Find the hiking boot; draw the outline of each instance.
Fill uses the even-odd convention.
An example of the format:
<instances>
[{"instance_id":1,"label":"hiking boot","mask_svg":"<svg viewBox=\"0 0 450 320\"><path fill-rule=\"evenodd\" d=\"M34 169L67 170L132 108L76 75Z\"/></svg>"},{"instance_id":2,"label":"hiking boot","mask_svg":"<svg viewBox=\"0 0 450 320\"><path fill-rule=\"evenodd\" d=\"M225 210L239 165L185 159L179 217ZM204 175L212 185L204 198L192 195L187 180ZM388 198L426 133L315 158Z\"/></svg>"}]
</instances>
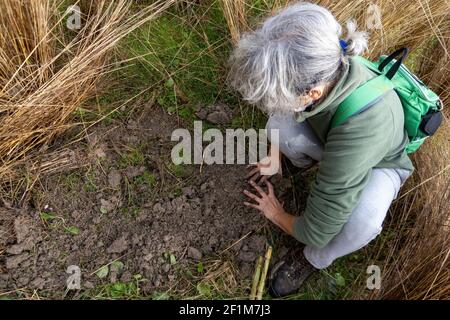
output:
<instances>
[{"instance_id":1,"label":"hiking boot","mask_svg":"<svg viewBox=\"0 0 450 320\"><path fill-rule=\"evenodd\" d=\"M288 256L275 265L271 272L269 283L269 294L275 298L286 296L297 292L298 290L309 276L318 270L312 266L306 259L302 253L299 254L288 254Z\"/></svg>"}]
</instances>

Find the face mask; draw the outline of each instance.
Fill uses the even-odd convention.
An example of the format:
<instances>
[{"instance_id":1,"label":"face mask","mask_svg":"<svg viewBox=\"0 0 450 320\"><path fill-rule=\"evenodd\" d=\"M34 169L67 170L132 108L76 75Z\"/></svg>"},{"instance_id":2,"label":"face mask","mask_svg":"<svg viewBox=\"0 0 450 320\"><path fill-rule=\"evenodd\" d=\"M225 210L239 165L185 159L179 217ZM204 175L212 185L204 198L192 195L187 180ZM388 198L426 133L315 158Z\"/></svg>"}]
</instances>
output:
<instances>
[{"instance_id":1,"label":"face mask","mask_svg":"<svg viewBox=\"0 0 450 320\"><path fill-rule=\"evenodd\" d=\"M314 101L312 101L307 104L303 106L298 107L293 110L296 112L301 112L312 106L314 103Z\"/></svg>"}]
</instances>

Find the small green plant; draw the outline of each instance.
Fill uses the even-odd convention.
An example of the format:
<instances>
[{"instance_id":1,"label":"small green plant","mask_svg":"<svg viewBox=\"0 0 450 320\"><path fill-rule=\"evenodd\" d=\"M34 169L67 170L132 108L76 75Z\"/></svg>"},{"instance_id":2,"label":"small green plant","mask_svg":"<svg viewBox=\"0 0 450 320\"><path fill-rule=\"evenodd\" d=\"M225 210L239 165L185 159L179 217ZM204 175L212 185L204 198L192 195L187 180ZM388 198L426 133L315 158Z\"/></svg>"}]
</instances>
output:
<instances>
[{"instance_id":1,"label":"small green plant","mask_svg":"<svg viewBox=\"0 0 450 320\"><path fill-rule=\"evenodd\" d=\"M172 265L173 265L177 264L177 260L174 254L173 254L169 252L166 252L163 254L165 259Z\"/></svg>"},{"instance_id":2,"label":"small green plant","mask_svg":"<svg viewBox=\"0 0 450 320\"><path fill-rule=\"evenodd\" d=\"M166 300L170 299L170 295L166 292L154 292L152 295L152 300Z\"/></svg>"},{"instance_id":3,"label":"small green plant","mask_svg":"<svg viewBox=\"0 0 450 320\"><path fill-rule=\"evenodd\" d=\"M204 266L202 262L198 262L197 266L196 270L197 268L197 273L202 274L204 271Z\"/></svg>"},{"instance_id":4,"label":"small green plant","mask_svg":"<svg viewBox=\"0 0 450 320\"><path fill-rule=\"evenodd\" d=\"M119 271L123 270L124 266L123 262L119 261L121 260L115 260L117 261L113 261L111 264L102 266L102 267L95 272L96 276L101 279L105 278L108 276L109 272L114 270Z\"/></svg>"},{"instance_id":5,"label":"small green plant","mask_svg":"<svg viewBox=\"0 0 450 320\"><path fill-rule=\"evenodd\" d=\"M183 195L181 194L183 193L181 188L180 187L176 187L174 191L173 190L173 195L176 197Z\"/></svg>"},{"instance_id":6,"label":"small green plant","mask_svg":"<svg viewBox=\"0 0 450 320\"><path fill-rule=\"evenodd\" d=\"M132 281L126 283L124 282L119 282L107 284L96 288L93 292L97 292L93 296L97 299L139 299L143 298L140 291L140 283L147 281L139 273L133 276Z\"/></svg>"},{"instance_id":7,"label":"small green plant","mask_svg":"<svg viewBox=\"0 0 450 320\"><path fill-rule=\"evenodd\" d=\"M40 217L43 221L48 223L54 220L55 218L56 220L56 215L52 213L44 211L40 213Z\"/></svg>"},{"instance_id":8,"label":"small green plant","mask_svg":"<svg viewBox=\"0 0 450 320\"><path fill-rule=\"evenodd\" d=\"M106 265L102 267L97 271L95 272L96 276L101 279L106 278L109 273L109 267L110 266Z\"/></svg>"},{"instance_id":9,"label":"small green plant","mask_svg":"<svg viewBox=\"0 0 450 320\"><path fill-rule=\"evenodd\" d=\"M335 276L334 277L336 285L340 287L344 287L346 282L344 277L339 273L335 273Z\"/></svg>"},{"instance_id":10,"label":"small green plant","mask_svg":"<svg viewBox=\"0 0 450 320\"><path fill-rule=\"evenodd\" d=\"M78 235L80 231L78 227L74 226L67 226L69 227L65 227L64 230L70 234L74 235Z\"/></svg>"},{"instance_id":11,"label":"small green plant","mask_svg":"<svg viewBox=\"0 0 450 320\"><path fill-rule=\"evenodd\" d=\"M81 177L79 173L80 172L72 172L65 176L64 175L63 184L70 190L76 190L77 186L79 186L81 183Z\"/></svg>"},{"instance_id":12,"label":"small green plant","mask_svg":"<svg viewBox=\"0 0 450 320\"><path fill-rule=\"evenodd\" d=\"M143 165L145 161L145 157L144 155L139 148L133 148L132 150L127 153L121 155L120 165L123 169L129 166L134 166Z\"/></svg>"},{"instance_id":13,"label":"small green plant","mask_svg":"<svg viewBox=\"0 0 450 320\"><path fill-rule=\"evenodd\" d=\"M175 165L174 163L170 163L168 166L168 170L174 175L179 178L182 178L184 174L184 169L182 165Z\"/></svg>"},{"instance_id":14,"label":"small green plant","mask_svg":"<svg viewBox=\"0 0 450 320\"><path fill-rule=\"evenodd\" d=\"M66 225L66 222L64 218L52 212L47 211L43 211L39 213L39 215L41 219L50 230L61 230L61 229L68 233L72 235L78 235L80 231L78 227L71 225Z\"/></svg>"},{"instance_id":15,"label":"small green plant","mask_svg":"<svg viewBox=\"0 0 450 320\"><path fill-rule=\"evenodd\" d=\"M87 172L85 176L85 182L83 186L83 190L86 192L93 192L97 191L97 187L94 181L95 177L93 173L91 172Z\"/></svg>"},{"instance_id":16,"label":"small green plant","mask_svg":"<svg viewBox=\"0 0 450 320\"><path fill-rule=\"evenodd\" d=\"M203 282L199 282L196 287L197 289L198 294L199 294L205 297L210 297L211 295L211 286L208 284Z\"/></svg>"},{"instance_id":17,"label":"small green plant","mask_svg":"<svg viewBox=\"0 0 450 320\"><path fill-rule=\"evenodd\" d=\"M134 178L134 183L137 185L145 185L150 187L154 187L156 184L156 178L154 174L147 171L146 171L141 175L139 176Z\"/></svg>"}]
</instances>

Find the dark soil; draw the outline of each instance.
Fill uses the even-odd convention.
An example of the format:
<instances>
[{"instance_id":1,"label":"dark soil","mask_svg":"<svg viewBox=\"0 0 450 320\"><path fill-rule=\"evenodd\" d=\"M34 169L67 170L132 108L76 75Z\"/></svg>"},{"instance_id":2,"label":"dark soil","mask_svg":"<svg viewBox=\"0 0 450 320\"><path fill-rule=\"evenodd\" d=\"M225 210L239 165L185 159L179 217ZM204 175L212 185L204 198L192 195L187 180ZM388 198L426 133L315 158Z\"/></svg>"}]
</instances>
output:
<instances>
[{"instance_id":1,"label":"dark soil","mask_svg":"<svg viewBox=\"0 0 450 320\"><path fill-rule=\"evenodd\" d=\"M245 166L216 165L212 166L174 166L170 159L170 152L174 142L169 141L173 129L184 125L154 105L144 107L127 119L116 120L111 124L101 124L89 129L86 139L72 147L85 158L82 168L45 177L41 177L22 208L2 207L0 214L0 292L16 291L21 289L40 290L42 296L61 298L65 296L68 266L75 265L81 269L81 289L93 289L105 283L129 282L137 273L146 280L141 292L149 293L175 287L180 277L180 270L196 263L223 253L237 265L240 279L251 279L256 257L264 254L268 243L267 222L258 212L244 208L242 191L245 186ZM107 276L97 271L108 264ZM290 187L286 186L284 191L289 193ZM118 267L114 260L122 263Z\"/></svg>"}]
</instances>

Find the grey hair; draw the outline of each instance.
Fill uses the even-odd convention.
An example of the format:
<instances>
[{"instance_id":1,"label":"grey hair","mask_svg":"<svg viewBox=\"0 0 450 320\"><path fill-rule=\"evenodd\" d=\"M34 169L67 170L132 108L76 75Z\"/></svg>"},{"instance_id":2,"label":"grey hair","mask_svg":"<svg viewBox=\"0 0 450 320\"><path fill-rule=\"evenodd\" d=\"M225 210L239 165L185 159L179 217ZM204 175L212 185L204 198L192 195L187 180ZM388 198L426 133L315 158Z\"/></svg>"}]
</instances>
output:
<instances>
[{"instance_id":1,"label":"grey hair","mask_svg":"<svg viewBox=\"0 0 450 320\"><path fill-rule=\"evenodd\" d=\"M353 20L348 22L346 35L347 47L346 52L342 49L339 41L342 34L342 27L328 10L321 6L305 2L301 2L290 6L282 10L277 14L267 19L257 30L243 35L233 52L229 60L230 68L229 80L231 87L240 92L245 100L260 107L264 111L270 114L277 113L289 113L299 106L299 96L306 93L316 85L333 83L339 76L344 65L349 63L349 57L360 54L367 48L367 33L356 31L356 24Z\"/></svg>"}]
</instances>

